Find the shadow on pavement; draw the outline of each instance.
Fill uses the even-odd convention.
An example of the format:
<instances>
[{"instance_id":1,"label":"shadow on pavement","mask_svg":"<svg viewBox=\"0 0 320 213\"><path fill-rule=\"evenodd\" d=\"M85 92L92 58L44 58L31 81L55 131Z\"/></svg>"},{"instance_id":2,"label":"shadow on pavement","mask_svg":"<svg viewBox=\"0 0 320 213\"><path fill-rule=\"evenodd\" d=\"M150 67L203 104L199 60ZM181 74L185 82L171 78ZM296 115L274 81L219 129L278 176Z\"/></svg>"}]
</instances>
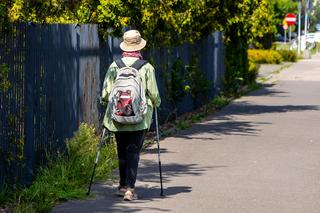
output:
<instances>
[{"instance_id":1,"label":"shadow on pavement","mask_svg":"<svg viewBox=\"0 0 320 213\"><path fill-rule=\"evenodd\" d=\"M210 140L221 140L216 136L225 135L240 135L253 136L258 135L259 130L256 129L254 124L252 122L238 121L229 121L220 122L212 123L201 123L193 124L191 128L190 128L186 131L179 131L177 135L173 137L179 138L209 140L208 138L200 136L196 136L196 135L201 134L205 132L207 134L212 134L214 135Z\"/></svg>"},{"instance_id":2,"label":"shadow on pavement","mask_svg":"<svg viewBox=\"0 0 320 213\"><path fill-rule=\"evenodd\" d=\"M203 167L199 167L199 165L195 164L184 164L172 163L170 164L162 164L163 180L165 182L170 182L170 179L175 177L192 176L198 176L202 175L205 171L214 169L218 168L227 167L223 165L211 166ZM157 161L145 160L141 160L139 169L138 174L139 172L139 180L143 182L153 182L158 183L159 181L159 170L158 163Z\"/></svg>"},{"instance_id":3,"label":"shadow on pavement","mask_svg":"<svg viewBox=\"0 0 320 213\"><path fill-rule=\"evenodd\" d=\"M156 147L148 147L142 151L144 152L142 153L147 154L157 154L158 152L158 148ZM160 151L162 154L169 153L174 153L176 152L168 151L168 149L162 148L161 149L160 147Z\"/></svg>"},{"instance_id":4,"label":"shadow on pavement","mask_svg":"<svg viewBox=\"0 0 320 213\"><path fill-rule=\"evenodd\" d=\"M257 114L274 113L283 113L290 112L305 111L316 110L320 110L319 106L315 105L252 105L248 103L244 102L238 103L234 103L231 105L227 107L228 111L229 112L225 115L253 115Z\"/></svg>"},{"instance_id":5,"label":"shadow on pavement","mask_svg":"<svg viewBox=\"0 0 320 213\"><path fill-rule=\"evenodd\" d=\"M281 113L301 111L320 110L319 106L313 105L285 105L275 106L255 105L251 105L247 103L241 102L243 103L234 103L224 109L218 114L213 117L206 122L198 123L192 125L192 127L186 130L179 131L174 137L190 139L213 140L219 140L219 138L214 136L227 135L257 136L260 131L258 126L265 125L269 125L273 123L267 122L262 122L240 121L234 118L235 115L252 115L268 113ZM211 137L199 136L199 135L204 133L213 135Z\"/></svg>"},{"instance_id":6,"label":"shadow on pavement","mask_svg":"<svg viewBox=\"0 0 320 213\"><path fill-rule=\"evenodd\" d=\"M166 207L160 208L139 207L139 204L152 201L156 201L160 199L172 199L179 194L186 193L190 193L193 189L189 186L172 186L166 187L166 184L170 182L170 179L174 177L197 176L203 175L206 170L219 168L227 166L221 166L201 167L196 164L166 164L162 166L163 173L164 197L160 196L160 188L158 163L150 160L141 160L138 178L140 183L136 188L139 199L134 201L129 204L126 202L122 201L122 197L116 197L115 190L116 185L112 186L110 183L93 185L92 192L96 197L85 200L70 201L57 206L53 211L53 213L84 213L129 212L138 212L142 210L146 211L150 210L151 211L167 212L172 210L164 208Z\"/></svg>"},{"instance_id":7,"label":"shadow on pavement","mask_svg":"<svg viewBox=\"0 0 320 213\"><path fill-rule=\"evenodd\" d=\"M265 83L261 84L264 87L260 89L249 93L245 96L264 96L281 97L289 97L288 93L283 91L278 90L274 88L271 88L275 85L274 84Z\"/></svg>"},{"instance_id":8,"label":"shadow on pavement","mask_svg":"<svg viewBox=\"0 0 320 213\"><path fill-rule=\"evenodd\" d=\"M247 121L251 118L247 116L245 121L236 118L235 116L240 115L254 115L270 113L275 113L273 114L281 113L294 112L316 110L320 110L319 106L315 105L253 105L248 102L239 100L239 102L235 102L229 105L224 108L219 112L211 116L207 117L206 121L199 123L193 124L192 127L185 130L178 131L178 132L174 137L189 139L214 140L220 140L217 136L224 135L232 135L253 136L257 136L261 130L258 127L262 125L269 125L273 123L267 122L257 122ZM249 96L265 96L269 95L283 97L281 94L286 94L285 92L277 91L276 89L264 88L251 93L250 92Z\"/></svg>"}]
</instances>

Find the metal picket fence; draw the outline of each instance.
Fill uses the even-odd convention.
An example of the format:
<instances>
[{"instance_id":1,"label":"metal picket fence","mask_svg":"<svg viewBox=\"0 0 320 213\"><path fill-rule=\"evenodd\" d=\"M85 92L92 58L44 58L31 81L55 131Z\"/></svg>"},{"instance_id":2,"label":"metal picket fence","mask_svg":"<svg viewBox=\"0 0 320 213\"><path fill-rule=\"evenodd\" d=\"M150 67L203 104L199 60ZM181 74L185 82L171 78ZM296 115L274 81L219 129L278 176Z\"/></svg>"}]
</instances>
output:
<instances>
[{"instance_id":1,"label":"metal picket fence","mask_svg":"<svg viewBox=\"0 0 320 213\"><path fill-rule=\"evenodd\" d=\"M0 91L0 186L5 182L13 183L30 184L37 169L45 160L46 154L65 150L65 140L71 137L77 129L81 122L93 124L97 129L101 128L101 122L103 115L104 109L100 107L98 100L107 67L115 59L122 55L119 47L120 39L109 37L105 42L100 38L97 25L91 25L55 24L49 25L15 24L8 32L0 34L0 64L6 64L9 69L9 78L10 86L7 91ZM155 60L156 74L161 97L164 97L164 74L165 70L161 64L172 62L179 57L187 64L190 60L193 52L197 51L200 59L199 67L213 84L209 94L211 98L217 94L222 86L222 77L224 73L224 57L222 37L221 33L215 33L195 45L184 45L170 49L170 55L166 49L162 49L146 52L147 59L152 55ZM179 114L193 110L191 97L186 97L179 105ZM166 114L170 107L168 102L163 98L160 114Z\"/></svg>"}]
</instances>

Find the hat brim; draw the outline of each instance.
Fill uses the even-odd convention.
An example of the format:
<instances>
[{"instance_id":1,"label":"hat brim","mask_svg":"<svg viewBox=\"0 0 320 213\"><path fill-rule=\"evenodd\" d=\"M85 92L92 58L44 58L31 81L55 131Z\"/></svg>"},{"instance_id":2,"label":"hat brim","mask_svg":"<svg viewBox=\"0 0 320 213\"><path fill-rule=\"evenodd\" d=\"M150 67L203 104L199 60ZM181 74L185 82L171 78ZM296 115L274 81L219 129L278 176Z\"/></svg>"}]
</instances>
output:
<instances>
[{"instance_id":1,"label":"hat brim","mask_svg":"<svg viewBox=\"0 0 320 213\"><path fill-rule=\"evenodd\" d=\"M121 41L120 46L121 50L128 52L138 51L144 48L145 47L147 42L142 38L141 37L141 42L139 44L135 45L127 45L126 43L122 42Z\"/></svg>"}]
</instances>

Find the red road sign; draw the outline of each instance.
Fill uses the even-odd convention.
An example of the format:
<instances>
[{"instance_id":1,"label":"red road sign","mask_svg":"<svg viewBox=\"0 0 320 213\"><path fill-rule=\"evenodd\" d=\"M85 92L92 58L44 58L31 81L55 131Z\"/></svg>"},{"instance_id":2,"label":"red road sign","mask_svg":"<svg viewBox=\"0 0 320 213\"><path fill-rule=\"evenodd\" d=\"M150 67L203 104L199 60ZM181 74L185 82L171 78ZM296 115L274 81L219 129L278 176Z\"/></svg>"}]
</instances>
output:
<instances>
[{"instance_id":1,"label":"red road sign","mask_svg":"<svg viewBox=\"0 0 320 213\"><path fill-rule=\"evenodd\" d=\"M296 15L295 15L291 13L290 13L286 15L285 20L289 26L295 25L296 19Z\"/></svg>"}]
</instances>

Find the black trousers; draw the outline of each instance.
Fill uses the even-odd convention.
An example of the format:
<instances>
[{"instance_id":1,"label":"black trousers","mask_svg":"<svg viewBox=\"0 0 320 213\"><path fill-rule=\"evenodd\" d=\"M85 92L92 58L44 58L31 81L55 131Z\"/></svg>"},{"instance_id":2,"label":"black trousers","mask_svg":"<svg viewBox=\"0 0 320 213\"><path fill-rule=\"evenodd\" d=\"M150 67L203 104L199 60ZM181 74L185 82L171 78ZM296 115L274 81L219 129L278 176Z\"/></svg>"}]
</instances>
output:
<instances>
[{"instance_id":1,"label":"black trousers","mask_svg":"<svg viewBox=\"0 0 320 213\"><path fill-rule=\"evenodd\" d=\"M140 152L145 138L146 130L139 130L141 131L119 132L115 132L115 136L116 138L118 155L119 167L120 182L120 186L130 187L134 189L136 180L139 161L140 159Z\"/></svg>"}]
</instances>

